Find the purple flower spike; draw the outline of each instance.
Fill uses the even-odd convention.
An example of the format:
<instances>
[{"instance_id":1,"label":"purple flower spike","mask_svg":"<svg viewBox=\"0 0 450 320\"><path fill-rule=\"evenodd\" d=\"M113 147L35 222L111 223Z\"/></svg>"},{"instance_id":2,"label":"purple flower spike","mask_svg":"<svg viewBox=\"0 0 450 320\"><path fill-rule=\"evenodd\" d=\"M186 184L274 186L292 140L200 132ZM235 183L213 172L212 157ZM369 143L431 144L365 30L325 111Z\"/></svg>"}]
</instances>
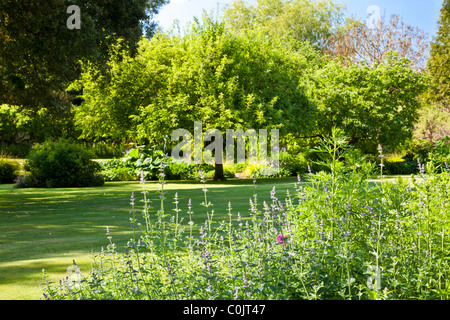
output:
<instances>
[{"instance_id":1,"label":"purple flower spike","mask_svg":"<svg viewBox=\"0 0 450 320\"><path fill-rule=\"evenodd\" d=\"M130 201L130 205L134 206L135 204L135 199L134 192L132 192Z\"/></svg>"}]
</instances>

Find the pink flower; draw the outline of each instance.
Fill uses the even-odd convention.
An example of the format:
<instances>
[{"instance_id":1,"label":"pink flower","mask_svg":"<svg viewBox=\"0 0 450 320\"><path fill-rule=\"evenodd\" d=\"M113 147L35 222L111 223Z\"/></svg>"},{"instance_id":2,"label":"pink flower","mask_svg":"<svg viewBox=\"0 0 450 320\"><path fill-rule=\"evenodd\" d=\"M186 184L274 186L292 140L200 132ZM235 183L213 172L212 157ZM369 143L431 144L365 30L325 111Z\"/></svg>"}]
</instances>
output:
<instances>
[{"instance_id":1,"label":"pink flower","mask_svg":"<svg viewBox=\"0 0 450 320\"><path fill-rule=\"evenodd\" d=\"M277 237L277 243L280 244L285 245L287 241L288 237L289 236L285 236L283 233L281 234Z\"/></svg>"}]
</instances>

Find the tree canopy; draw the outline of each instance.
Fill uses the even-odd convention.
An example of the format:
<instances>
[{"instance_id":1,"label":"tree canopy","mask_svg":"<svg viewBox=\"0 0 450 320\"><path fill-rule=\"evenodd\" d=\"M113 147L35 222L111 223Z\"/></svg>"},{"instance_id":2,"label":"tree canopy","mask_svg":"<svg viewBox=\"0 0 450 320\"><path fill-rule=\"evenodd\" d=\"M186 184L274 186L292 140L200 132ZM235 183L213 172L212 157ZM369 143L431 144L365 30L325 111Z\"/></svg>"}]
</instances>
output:
<instances>
[{"instance_id":1,"label":"tree canopy","mask_svg":"<svg viewBox=\"0 0 450 320\"><path fill-rule=\"evenodd\" d=\"M169 36L161 33L154 36L151 40L142 39L135 58L117 51L117 56L110 63L108 76L98 78L98 71L94 66L87 67L82 79L84 103L77 109L76 121L83 131L83 136L91 138L135 138L155 142L179 127L192 131L194 121L204 121L204 129L213 128L221 130L230 128L255 129L279 128L281 134L291 132L311 133L315 110L309 102L299 81L308 64L307 57L283 44L270 41L260 33L241 35L227 31L223 22L214 21L206 16L203 23L196 21L186 35ZM305 47L305 51L312 50Z\"/></svg>"},{"instance_id":2,"label":"tree canopy","mask_svg":"<svg viewBox=\"0 0 450 320\"><path fill-rule=\"evenodd\" d=\"M280 137L298 139L324 136L330 133L332 127L339 126L352 138L352 142L370 152L375 152L379 142L393 150L412 135L413 126L416 121L420 104L417 98L425 88L425 75L410 68L410 60L391 53L376 66L362 63L346 65L338 59L328 57L306 42L301 45L266 36L260 29L237 32L227 29L225 23L205 16L204 22L196 21L186 34L171 34L159 33L150 40L144 39L140 42L137 55L131 56L117 48L115 54L110 62L107 75L102 75L94 65L86 65L80 84L83 88L83 103L76 111L76 122L82 131L82 137L93 139L133 139L157 142L177 128L192 130L194 121L203 121L203 129L254 128L280 128Z\"/></svg>"},{"instance_id":3,"label":"tree canopy","mask_svg":"<svg viewBox=\"0 0 450 320\"><path fill-rule=\"evenodd\" d=\"M73 111L75 127L70 133L81 132L80 138L88 140L122 140L158 143L175 130L181 128L193 131L195 121L202 121L204 129L279 129L282 144L290 139L308 141L328 135L335 126L339 126L357 147L370 152L380 143L393 150L411 136L413 125L417 121L421 102L417 99L427 86L425 72L413 66L419 63L425 38L415 37L415 31L395 19L373 31L361 32L361 40L355 40L362 25L354 21L342 24L342 7L327 0L259 0L255 7L239 0L225 10L224 16L217 19L205 14L202 20L195 19L186 31L158 31L153 35L151 17L165 1L129 0L114 7L111 0L102 0L94 4L79 0L82 16L81 29L68 29L65 24L67 17L65 0L52 0L34 11L31 2L23 1L14 6L12 0L5 4L1 15L0 40L5 46L0 48L0 100L36 111L46 107L45 112L23 113L28 117L51 113L52 109L60 107L62 118ZM80 103L68 112L63 105L70 91L79 93ZM4 114L17 115L20 110L4 106ZM149 21L147 37L143 37L144 21ZM26 25L12 23L21 17ZM363 43L366 51L356 47ZM60 9L53 12L50 4ZM49 18L42 18L47 9Z\"/></svg>"},{"instance_id":4,"label":"tree canopy","mask_svg":"<svg viewBox=\"0 0 450 320\"><path fill-rule=\"evenodd\" d=\"M434 87L433 93L435 96L435 100L445 103L449 109L450 107L450 0L444 0L440 13L440 16L438 22L438 30L437 35L431 44L430 58L428 62L428 68L432 76Z\"/></svg>"},{"instance_id":5,"label":"tree canopy","mask_svg":"<svg viewBox=\"0 0 450 320\"><path fill-rule=\"evenodd\" d=\"M329 0L257 0L256 6L251 5L242 0L237 0L227 7L224 13L224 18L229 28L235 32L239 32L256 28L275 38L293 39L299 42L303 42L308 41L317 48L325 48L328 44L327 39L332 35L334 31L343 21L343 5Z\"/></svg>"},{"instance_id":6,"label":"tree canopy","mask_svg":"<svg viewBox=\"0 0 450 320\"><path fill-rule=\"evenodd\" d=\"M108 47L120 37L131 48L135 47L145 29L150 37L155 30L155 23L150 19L167 0L129 0L123 1L101 0L97 1L77 0L42 0L38 1L24 0L1 0L0 5L0 104L8 104L21 106L32 109L61 107L69 97L64 92L70 82L78 78L81 70L78 61L85 59L102 64L108 59ZM66 10L71 5L77 5L80 9L81 29L68 29L66 22L70 16Z\"/></svg>"},{"instance_id":7,"label":"tree canopy","mask_svg":"<svg viewBox=\"0 0 450 320\"><path fill-rule=\"evenodd\" d=\"M308 97L317 104L318 112L316 134L328 134L334 126L344 129L345 134L351 138L350 143L355 144L366 152L375 153L378 143L392 150L402 145L404 141L412 137L414 125L418 118L418 113L421 106L418 96L426 90L427 78L421 73L411 69L408 58L399 58L395 53L387 56L384 62L376 66L370 66L366 64L352 64L346 67L338 60L332 60L313 74L311 78Z\"/></svg>"}]
</instances>

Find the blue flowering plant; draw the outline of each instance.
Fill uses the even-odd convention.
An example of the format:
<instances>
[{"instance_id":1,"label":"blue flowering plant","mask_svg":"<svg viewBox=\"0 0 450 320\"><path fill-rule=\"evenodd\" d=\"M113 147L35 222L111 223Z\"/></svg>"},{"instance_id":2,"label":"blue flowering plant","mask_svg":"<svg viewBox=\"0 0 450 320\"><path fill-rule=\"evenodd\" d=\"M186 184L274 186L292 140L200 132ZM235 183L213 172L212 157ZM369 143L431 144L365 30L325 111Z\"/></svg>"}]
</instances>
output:
<instances>
[{"instance_id":1,"label":"blue flowering plant","mask_svg":"<svg viewBox=\"0 0 450 320\"><path fill-rule=\"evenodd\" d=\"M146 186L145 174L141 175L141 194L140 205L134 192L131 197L130 223L134 234L121 254L108 230L106 248L95 254L91 273L84 276L77 287L69 286L63 281L58 285L48 284L43 287L44 298L49 299L290 299L450 299L449 220L450 204L450 171L438 172L431 162L422 166L419 175L406 179L399 178L394 182L382 178L377 169L378 163L367 162L354 152L341 132L335 130L316 150L320 155L320 166L327 166L327 170L298 177L291 190L281 200L275 187L270 192L270 199L264 202L257 193L257 179L253 181L253 195L249 200L249 212L235 212L231 200L226 208L216 208L210 196L204 173L200 172L203 195L200 209L194 211L191 199L187 202L187 209L180 206L180 192L176 193L171 207L168 202L164 166L168 164L163 159L157 171L159 187L156 202L152 204Z\"/></svg>"}]
</instances>

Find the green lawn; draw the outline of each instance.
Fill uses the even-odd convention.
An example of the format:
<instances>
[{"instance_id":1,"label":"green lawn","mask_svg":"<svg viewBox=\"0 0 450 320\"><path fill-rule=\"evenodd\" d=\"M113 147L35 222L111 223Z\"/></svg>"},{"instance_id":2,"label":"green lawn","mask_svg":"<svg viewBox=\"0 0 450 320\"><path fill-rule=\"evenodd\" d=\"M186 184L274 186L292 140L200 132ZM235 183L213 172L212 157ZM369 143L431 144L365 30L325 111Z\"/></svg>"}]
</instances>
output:
<instances>
[{"instance_id":1,"label":"green lawn","mask_svg":"<svg viewBox=\"0 0 450 320\"><path fill-rule=\"evenodd\" d=\"M38 282L43 280L42 275L43 267L49 276L50 282L62 279L74 258L80 267L82 273L89 273L92 251L99 252L102 246L107 246L106 226L112 231L113 240L119 247L123 246L131 236L131 228L129 223L130 195L135 192L137 200L141 199L141 185L137 182L110 182L101 187L77 189L73 188L49 189L16 189L10 184L0 186L0 299L39 299L41 295ZM208 200L212 202L215 211L214 219L221 220L227 213L228 202L232 202L233 212L236 217L238 210L244 217L249 211L249 199L253 194L252 180L231 179L225 182L207 181ZM206 219L205 208L200 205L204 198L202 183L190 181L169 182L164 186L168 191L165 207L167 213L174 208L173 197L178 192L181 210L180 217L189 218L186 213L188 199L192 198L195 223L201 223ZM278 198L283 201L287 190L294 191L295 178L259 180L257 191L260 201L270 199L270 191L275 184ZM160 186L156 181L145 183L152 200L153 212L159 208L159 200L157 190ZM138 209L141 203L136 201Z\"/></svg>"}]
</instances>

